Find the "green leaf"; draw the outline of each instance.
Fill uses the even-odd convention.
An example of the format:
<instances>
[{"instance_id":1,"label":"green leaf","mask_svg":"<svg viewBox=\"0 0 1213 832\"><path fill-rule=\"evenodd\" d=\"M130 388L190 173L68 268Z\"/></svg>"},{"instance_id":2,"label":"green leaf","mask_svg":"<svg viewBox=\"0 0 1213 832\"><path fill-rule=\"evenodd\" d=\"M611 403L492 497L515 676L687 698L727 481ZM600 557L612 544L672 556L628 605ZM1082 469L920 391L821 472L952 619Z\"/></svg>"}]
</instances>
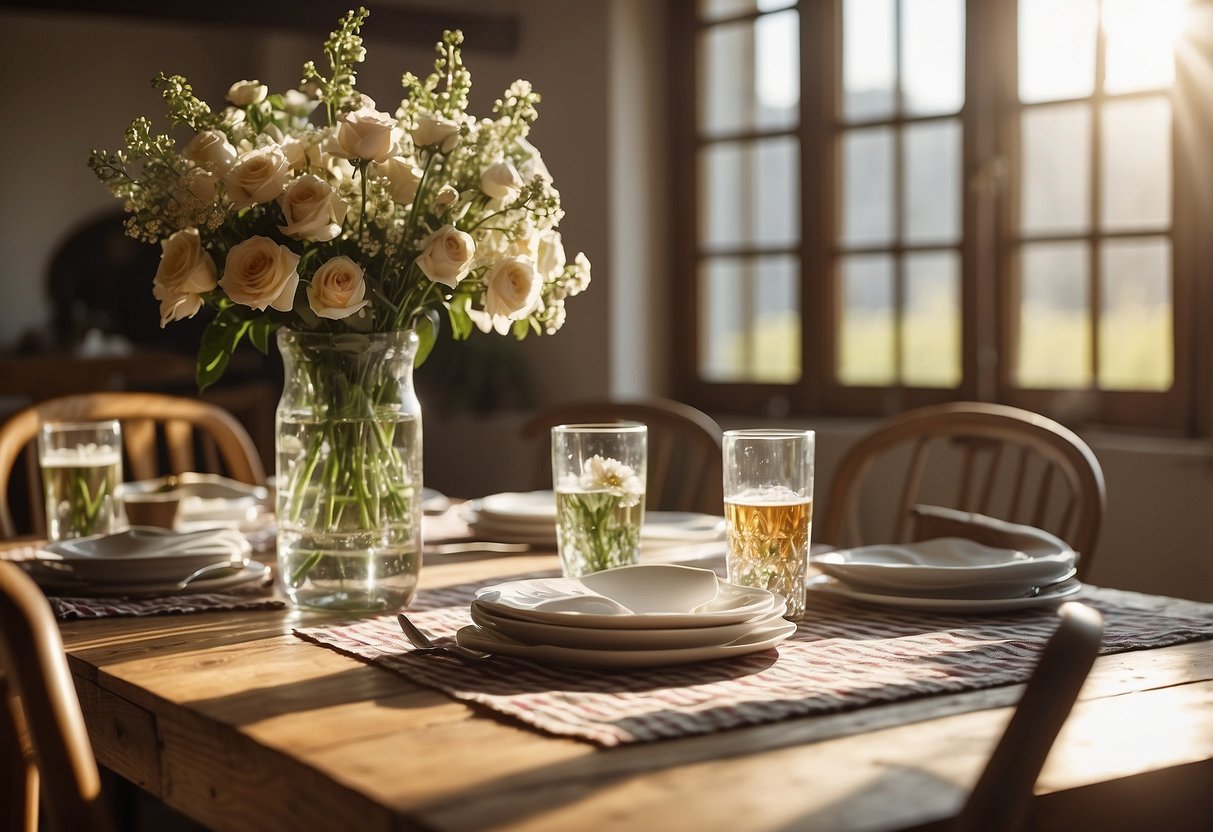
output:
<instances>
[{"instance_id":1,"label":"green leaf","mask_svg":"<svg viewBox=\"0 0 1213 832\"><path fill-rule=\"evenodd\" d=\"M466 312L471 298L465 294L452 299L448 311L448 315L452 328L452 337L456 340L465 340L471 335L474 325Z\"/></svg>"},{"instance_id":2,"label":"green leaf","mask_svg":"<svg viewBox=\"0 0 1213 832\"><path fill-rule=\"evenodd\" d=\"M229 308L220 311L208 326L203 335L198 354L196 369L196 383L200 392L218 381L226 370L232 354L248 330L251 322L242 320Z\"/></svg>"},{"instance_id":3,"label":"green leaf","mask_svg":"<svg viewBox=\"0 0 1213 832\"><path fill-rule=\"evenodd\" d=\"M419 339L419 344L414 362L414 367L420 367L428 357L436 342L440 321L437 311L431 308L416 320L414 329Z\"/></svg>"},{"instance_id":4,"label":"green leaf","mask_svg":"<svg viewBox=\"0 0 1213 832\"><path fill-rule=\"evenodd\" d=\"M279 326L267 317L263 317L249 321L248 332L248 338L251 344L262 354L268 354L270 336L276 331Z\"/></svg>"},{"instance_id":5,"label":"green leaf","mask_svg":"<svg viewBox=\"0 0 1213 832\"><path fill-rule=\"evenodd\" d=\"M512 326L512 333L516 339L521 341L526 338L530 331L530 325L528 319L522 319L514 322Z\"/></svg>"}]
</instances>

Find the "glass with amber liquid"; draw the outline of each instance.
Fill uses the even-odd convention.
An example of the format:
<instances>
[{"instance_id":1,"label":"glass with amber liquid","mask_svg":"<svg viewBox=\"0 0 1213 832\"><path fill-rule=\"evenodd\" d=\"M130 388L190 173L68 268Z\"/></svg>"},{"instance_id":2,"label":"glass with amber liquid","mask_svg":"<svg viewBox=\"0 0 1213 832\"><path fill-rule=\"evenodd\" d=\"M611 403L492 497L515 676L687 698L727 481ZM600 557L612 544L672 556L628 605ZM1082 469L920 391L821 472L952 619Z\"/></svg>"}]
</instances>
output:
<instances>
[{"instance_id":1,"label":"glass with amber liquid","mask_svg":"<svg viewBox=\"0 0 1213 832\"><path fill-rule=\"evenodd\" d=\"M787 602L787 618L802 618L805 608L805 589L811 532L813 499L814 436L812 431L776 430L726 431L724 438L724 501L727 535L727 576L730 583L767 589L783 596Z\"/></svg>"}]
</instances>

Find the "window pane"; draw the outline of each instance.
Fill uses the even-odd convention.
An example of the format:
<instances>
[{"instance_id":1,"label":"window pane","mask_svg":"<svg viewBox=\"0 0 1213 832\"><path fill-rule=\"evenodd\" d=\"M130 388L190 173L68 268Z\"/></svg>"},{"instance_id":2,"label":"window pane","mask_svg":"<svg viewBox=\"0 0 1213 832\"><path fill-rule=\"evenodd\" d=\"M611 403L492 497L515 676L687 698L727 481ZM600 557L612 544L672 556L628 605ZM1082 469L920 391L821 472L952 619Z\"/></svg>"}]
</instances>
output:
<instances>
[{"instance_id":1,"label":"window pane","mask_svg":"<svg viewBox=\"0 0 1213 832\"><path fill-rule=\"evenodd\" d=\"M1023 164L1021 198L1021 228L1024 233L1061 233L1086 231L1090 224L1090 107L1086 104L1068 104L1024 110L1021 122Z\"/></svg>"},{"instance_id":2,"label":"window pane","mask_svg":"<svg viewBox=\"0 0 1213 832\"><path fill-rule=\"evenodd\" d=\"M959 121L950 120L906 126L903 143L905 187L903 193L903 226L905 237L910 242L936 241L949 242L959 239L961 232L960 202L961 130Z\"/></svg>"},{"instance_id":3,"label":"window pane","mask_svg":"<svg viewBox=\"0 0 1213 832\"><path fill-rule=\"evenodd\" d=\"M1157 98L1110 102L1103 107L1101 123L1104 152L1101 167L1102 192L1101 197L1102 224L1105 229L1152 228L1169 225L1171 216L1171 106L1168 98Z\"/></svg>"},{"instance_id":4,"label":"window pane","mask_svg":"<svg viewBox=\"0 0 1213 832\"><path fill-rule=\"evenodd\" d=\"M793 126L797 123L799 96L799 21L795 10L762 17L753 22L747 21L707 28L698 40L698 58L702 81L698 88L701 133L712 135L750 129L781 129Z\"/></svg>"},{"instance_id":5,"label":"window pane","mask_svg":"<svg viewBox=\"0 0 1213 832\"><path fill-rule=\"evenodd\" d=\"M801 331L799 312L799 272L796 260L788 255L756 258L709 258L700 267L699 375L709 381L755 381L773 383L792 383L800 378Z\"/></svg>"},{"instance_id":6,"label":"window pane","mask_svg":"<svg viewBox=\"0 0 1213 832\"><path fill-rule=\"evenodd\" d=\"M795 0L698 0L697 6L700 17L707 19L727 18L735 15L749 13L755 11L768 11L781 8L785 8L794 4Z\"/></svg>"},{"instance_id":7,"label":"window pane","mask_svg":"<svg viewBox=\"0 0 1213 832\"><path fill-rule=\"evenodd\" d=\"M903 379L907 385L925 387L956 387L961 381L961 321L959 259L957 253L951 251L911 253L904 260L905 289L905 307L902 325L903 351Z\"/></svg>"},{"instance_id":8,"label":"window pane","mask_svg":"<svg viewBox=\"0 0 1213 832\"><path fill-rule=\"evenodd\" d=\"M839 325L838 360L838 379L841 384L855 386L892 384L895 380L894 274L892 257L887 255L855 255L841 258L839 269L842 317Z\"/></svg>"},{"instance_id":9,"label":"window pane","mask_svg":"<svg viewBox=\"0 0 1213 832\"><path fill-rule=\"evenodd\" d=\"M843 80L842 107L844 117L851 120L879 118L892 115L894 109L896 76L895 59L894 0L845 0L843 8Z\"/></svg>"},{"instance_id":10,"label":"window pane","mask_svg":"<svg viewBox=\"0 0 1213 832\"><path fill-rule=\"evenodd\" d=\"M1183 0L1104 0L1102 9L1106 48L1104 90L1111 93L1118 93L1171 86L1175 75L1175 45L1182 27Z\"/></svg>"},{"instance_id":11,"label":"window pane","mask_svg":"<svg viewBox=\"0 0 1213 832\"><path fill-rule=\"evenodd\" d=\"M842 242L854 245L888 243L893 239L893 131L884 127L846 131L842 140L843 183Z\"/></svg>"},{"instance_id":12,"label":"window pane","mask_svg":"<svg viewBox=\"0 0 1213 832\"><path fill-rule=\"evenodd\" d=\"M1087 246L1082 242L1028 244L1022 247L1020 259L1021 306L1019 311L1017 381L1019 386L1030 388L1089 387L1092 381L1089 300L1089 258Z\"/></svg>"},{"instance_id":13,"label":"window pane","mask_svg":"<svg viewBox=\"0 0 1213 832\"><path fill-rule=\"evenodd\" d=\"M964 101L964 9L962 0L902 0L902 58L901 62L903 107L909 114L922 115L958 112Z\"/></svg>"},{"instance_id":14,"label":"window pane","mask_svg":"<svg viewBox=\"0 0 1213 832\"><path fill-rule=\"evenodd\" d=\"M744 318L745 310L744 270L739 259L713 259L702 260L699 272L700 307L698 333L699 374L704 380L723 382L744 380L748 342Z\"/></svg>"},{"instance_id":15,"label":"window pane","mask_svg":"<svg viewBox=\"0 0 1213 832\"><path fill-rule=\"evenodd\" d=\"M799 234L799 177L797 141L789 136L750 142L729 142L709 145L700 151L699 178L701 193L699 208L700 238L703 245L714 249L740 247L784 246L796 244Z\"/></svg>"},{"instance_id":16,"label":"window pane","mask_svg":"<svg viewBox=\"0 0 1213 832\"><path fill-rule=\"evenodd\" d=\"M751 328L751 357L749 378L755 381L773 383L788 383L797 381L801 376L801 331L799 291L799 270L796 259L789 257L764 257L756 259L755 291L753 299L753 324Z\"/></svg>"},{"instance_id":17,"label":"window pane","mask_svg":"<svg viewBox=\"0 0 1213 832\"><path fill-rule=\"evenodd\" d=\"M1097 5L1095 0L1019 0L1018 24L1019 96L1023 102L1037 102L1089 96L1094 91L1095 49L1097 26Z\"/></svg>"},{"instance_id":18,"label":"window pane","mask_svg":"<svg viewBox=\"0 0 1213 832\"><path fill-rule=\"evenodd\" d=\"M1101 271L1103 282L1099 343L1100 355L1099 382L1101 388L1127 390L1166 390L1174 381L1171 279L1171 251L1169 241L1164 238L1143 239L1106 241L1101 247Z\"/></svg>"}]
</instances>

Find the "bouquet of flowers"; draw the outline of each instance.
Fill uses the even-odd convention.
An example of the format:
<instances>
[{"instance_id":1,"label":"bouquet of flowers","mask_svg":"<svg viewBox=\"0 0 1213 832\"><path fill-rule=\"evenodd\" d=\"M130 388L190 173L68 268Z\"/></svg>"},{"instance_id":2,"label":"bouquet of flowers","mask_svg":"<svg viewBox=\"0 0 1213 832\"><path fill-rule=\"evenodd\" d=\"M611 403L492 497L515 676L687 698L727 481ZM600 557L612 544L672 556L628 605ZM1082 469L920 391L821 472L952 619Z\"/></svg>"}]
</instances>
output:
<instances>
[{"instance_id":1,"label":"bouquet of flowers","mask_svg":"<svg viewBox=\"0 0 1213 832\"><path fill-rule=\"evenodd\" d=\"M582 253L568 261L556 226L562 215L558 194L538 150L526 140L540 99L527 81L516 81L495 103L491 119L467 114L471 77L461 58L461 32L445 32L430 76L403 75L404 99L392 114L355 89L356 67L366 56L359 33L368 11L348 12L323 46L328 68L305 63L300 88L272 94L258 81L239 81L227 92L229 105L216 112L194 94L184 77L160 75L153 82L163 95L173 127L185 134L183 147L140 117L127 130L124 150L91 153L91 170L126 204L128 234L161 245L162 256L152 284L163 326L209 307L215 311L198 348L197 380L200 390L219 379L238 345L245 339L264 352L275 329L285 362L286 386L278 410L278 558L288 593L296 601L364 609L398 608L412 598L420 562L421 429L410 364L422 361L434 342L444 310L455 339L467 338L476 329L503 334L555 333L565 321L565 300L587 288L591 265Z\"/></svg>"},{"instance_id":2,"label":"bouquet of flowers","mask_svg":"<svg viewBox=\"0 0 1213 832\"><path fill-rule=\"evenodd\" d=\"M324 45L327 72L307 62L299 88L272 94L258 81L240 81L229 88L228 106L217 112L197 97L184 77L159 74L153 82L166 101L172 126L190 131L183 147L140 117L126 131L124 150L92 152L89 167L126 206L128 235L161 245L163 255L152 285L163 325L195 315L204 305L216 310L199 349L197 380L202 389L219 379L242 339L264 351L275 328L328 333L416 330L420 340L419 363L432 345L443 308L456 339L467 338L474 328L503 334L554 333L565 322L565 299L586 289L591 267L583 253L568 261L556 226L562 215L558 194L538 150L526 140L541 98L525 80L515 81L493 107L494 118L477 119L466 113L471 78L461 59L462 33L448 30L439 44L433 73L423 80L409 72L403 76L404 98L392 114L355 89L357 64L366 58L359 32L369 13L361 9L346 15Z\"/></svg>"}]
</instances>

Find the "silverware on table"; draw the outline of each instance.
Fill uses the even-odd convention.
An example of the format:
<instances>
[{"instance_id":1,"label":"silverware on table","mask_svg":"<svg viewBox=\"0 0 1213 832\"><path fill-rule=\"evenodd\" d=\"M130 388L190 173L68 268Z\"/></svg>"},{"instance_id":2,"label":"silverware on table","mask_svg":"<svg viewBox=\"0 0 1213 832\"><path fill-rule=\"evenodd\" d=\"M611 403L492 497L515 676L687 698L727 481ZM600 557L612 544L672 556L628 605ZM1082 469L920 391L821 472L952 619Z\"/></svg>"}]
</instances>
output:
<instances>
[{"instance_id":1,"label":"silverware on table","mask_svg":"<svg viewBox=\"0 0 1213 832\"><path fill-rule=\"evenodd\" d=\"M441 645L435 642L414 624L403 614L398 614L397 619L404 634L410 643L420 650L435 652L445 652L464 659L481 660L491 658L492 654L465 647L453 641Z\"/></svg>"}]
</instances>

